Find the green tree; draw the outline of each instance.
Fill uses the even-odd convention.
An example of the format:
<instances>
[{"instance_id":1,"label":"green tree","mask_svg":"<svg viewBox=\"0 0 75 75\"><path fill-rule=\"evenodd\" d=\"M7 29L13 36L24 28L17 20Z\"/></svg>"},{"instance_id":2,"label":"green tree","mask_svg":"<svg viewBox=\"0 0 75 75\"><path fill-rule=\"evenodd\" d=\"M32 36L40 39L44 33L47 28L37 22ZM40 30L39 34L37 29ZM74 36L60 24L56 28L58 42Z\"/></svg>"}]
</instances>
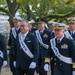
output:
<instances>
[{"instance_id":1,"label":"green tree","mask_svg":"<svg viewBox=\"0 0 75 75\"><path fill-rule=\"evenodd\" d=\"M75 0L34 0L36 1L32 0L1 0L0 3L0 12L1 10L2 14L5 14L9 16L9 20L11 27L13 25L13 21L12 20L13 16L15 16L15 14L17 11L17 9L20 13L21 17L25 19L30 20L32 19L36 21L37 18L40 17L46 19L47 21L51 20L55 20L61 22L68 17L73 16L75 16L74 14L75 12L75 7L74 9L75 5Z\"/></svg>"},{"instance_id":2,"label":"green tree","mask_svg":"<svg viewBox=\"0 0 75 75\"><path fill-rule=\"evenodd\" d=\"M0 11L5 13L5 14L9 16L9 22L11 26L13 26L13 22L12 19L15 15L15 14L19 8L21 6L15 1L17 0L2 0L0 3Z\"/></svg>"},{"instance_id":3,"label":"green tree","mask_svg":"<svg viewBox=\"0 0 75 75\"><path fill-rule=\"evenodd\" d=\"M34 19L35 21L37 17L40 17L46 19L48 21L54 19L58 21L61 21L65 18L72 16L74 16L75 10L74 6L75 8L75 0L35 0L37 1L31 0L18 0L18 3L22 4L21 5L20 13L21 11L21 13L25 13L25 14L27 18L27 20ZM30 9L30 5L31 7L33 9Z\"/></svg>"}]
</instances>

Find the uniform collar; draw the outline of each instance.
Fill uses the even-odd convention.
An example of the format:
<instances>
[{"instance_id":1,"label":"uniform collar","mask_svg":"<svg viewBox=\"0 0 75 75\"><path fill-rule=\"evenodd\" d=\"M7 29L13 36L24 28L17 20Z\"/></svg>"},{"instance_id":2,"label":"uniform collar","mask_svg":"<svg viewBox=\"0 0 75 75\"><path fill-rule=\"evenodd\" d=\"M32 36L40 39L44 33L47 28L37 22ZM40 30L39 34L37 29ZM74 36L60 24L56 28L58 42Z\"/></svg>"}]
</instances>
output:
<instances>
[{"instance_id":1,"label":"uniform collar","mask_svg":"<svg viewBox=\"0 0 75 75\"><path fill-rule=\"evenodd\" d=\"M41 31L39 30L42 34L43 33L45 29Z\"/></svg>"},{"instance_id":2,"label":"uniform collar","mask_svg":"<svg viewBox=\"0 0 75 75\"><path fill-rule=\"evenodd\" d=\"M74 34L75 32L75 30L70 32Z\"/></svg>"},{"instance_id":3,"label":"uniform collar","mask_svg":"<svg viewBox=\"0 0 75 75\"><path fill-rule=\"evenodd\" d=\"M14 28L18 31L20 28Z\"/></svg>"},{"instance_id":4,"label":"uniform collar","mask_svg":"<svg viewBox=\"0 0 75 75\"><path fill-rule=\"evenodd\" d=\"M23 41L25 39L29 31L24 34L22 34Z\"/></svg>"},{"instance_id":5,"label":"uniform collar","mask_svg":"<svg viewBox=\"0 0 75 75\"><path fill-rule=\"evenodd\" d=\"M59 39L58 37L57 40L60 40L60 43L64 37L64 35Z\"/></svg>"}]
</instances>

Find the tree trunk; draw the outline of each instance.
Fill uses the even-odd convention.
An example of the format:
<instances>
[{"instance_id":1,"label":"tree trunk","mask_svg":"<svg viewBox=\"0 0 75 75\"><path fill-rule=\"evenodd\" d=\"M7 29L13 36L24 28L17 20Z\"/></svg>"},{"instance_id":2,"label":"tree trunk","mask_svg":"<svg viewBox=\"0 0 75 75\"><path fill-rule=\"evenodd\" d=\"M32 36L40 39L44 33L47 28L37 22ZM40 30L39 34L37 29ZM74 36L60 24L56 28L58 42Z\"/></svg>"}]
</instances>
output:
<instances>
[{"instance_id":1,"label":"tree trunk","mask_svg":"<svg viewBox=\"0 0 75 75\"><path fill-rule=\"evenodd\" d=\"M27 7L27 20L29 21L31 17L30 18L31 13L29 12L31 12L29 6L30 5L25 6Z\"/></svg>"}]
</instances>

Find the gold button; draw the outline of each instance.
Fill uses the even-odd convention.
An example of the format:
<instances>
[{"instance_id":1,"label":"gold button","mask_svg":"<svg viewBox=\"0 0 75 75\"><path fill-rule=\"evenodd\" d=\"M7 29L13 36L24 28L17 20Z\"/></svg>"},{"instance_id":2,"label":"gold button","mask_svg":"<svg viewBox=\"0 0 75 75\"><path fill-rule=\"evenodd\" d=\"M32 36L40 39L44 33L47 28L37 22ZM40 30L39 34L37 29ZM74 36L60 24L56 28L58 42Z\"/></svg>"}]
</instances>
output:
<instances>
[{"instance_id":1,"label":"gold button","mask_svg":"<svg viewBox=\"0 0 75 75\"><path fill-rule=\"evenodd\" d=\"M54 63L55 65L57 64L55 63Z\"/></svg>"}]
</instances>

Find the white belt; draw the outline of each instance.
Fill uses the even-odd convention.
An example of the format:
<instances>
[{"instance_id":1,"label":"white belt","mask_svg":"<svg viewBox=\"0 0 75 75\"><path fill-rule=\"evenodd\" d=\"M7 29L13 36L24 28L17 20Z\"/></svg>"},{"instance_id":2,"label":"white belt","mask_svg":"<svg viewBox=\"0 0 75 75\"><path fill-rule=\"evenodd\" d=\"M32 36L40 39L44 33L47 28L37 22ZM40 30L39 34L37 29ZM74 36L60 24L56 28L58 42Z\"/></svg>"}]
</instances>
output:
<instances>
[{"instance_id":1,"label":"white belt","mask_svg":"<svg viewBox=\"0 0 75 75\"><path fill-rule=\"evenodd\" d=\"M16 33L15 28L12 28L12 33L15 39L16 39L17 34Z\"/></svg>"},{"instance_id":2,"label":"white belt","mask_svg":"<svg viewBox=\"0 0 75 75\"><path fill-rule=\"evenodd\" d=\"M43 43L42 39L40 35L39 30L36 30L36 35L39 42L44 48L48 49L49 47L49 45Z\"/></svg>"},{"instance_id":3,"label":"white belt","mask_svg":"<svg viewBox=\"0 0 75 75\"><path fill-rule=\"evenodd\" d=\"M21 33L19 33L19 42L23 51L31 58L35 57L34 56L29 49L23 40L22 35L21 37Z\"/></svg>"},{"instance_id":4,"label":"white belt","mask_svg":"<svg viewBox=\"0 0 75 75\"><path fill-rule=\"evenodd\" d=\"M73 39L69 32L67 31L65 31L64 35L68 38Z\"/></svg>"},{"instance_id":5,"label":"white belt","mask_svg":"<svg viewBox=\"0 0 75 75\"><path fill-rule=\"evenodd\" d=\"M55 44L55 38L50 40L51 46L52 49L55 55L62 61L69 64L72 64L72 58L68 57L66 57L60 54L58 49Z\"/></svg>"}]
</instances>

